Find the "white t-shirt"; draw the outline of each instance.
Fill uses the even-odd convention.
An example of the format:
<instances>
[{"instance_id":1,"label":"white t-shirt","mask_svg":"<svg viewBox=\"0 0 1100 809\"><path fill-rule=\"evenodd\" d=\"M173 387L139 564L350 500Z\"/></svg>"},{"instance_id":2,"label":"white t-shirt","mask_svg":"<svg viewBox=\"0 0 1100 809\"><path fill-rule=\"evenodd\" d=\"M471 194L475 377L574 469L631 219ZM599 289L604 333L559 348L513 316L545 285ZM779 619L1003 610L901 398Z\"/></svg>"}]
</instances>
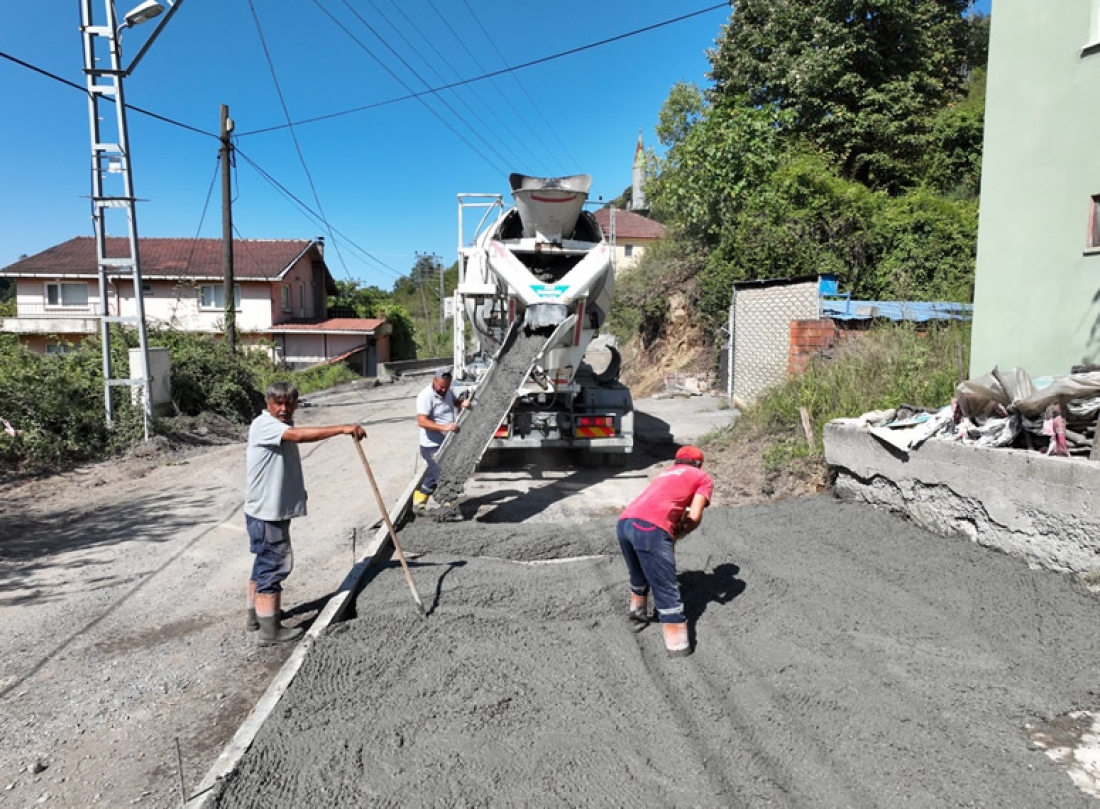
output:
<instances>
[{"instance_id":1,"label":"white t-shirt","mask_svg":"<svg viewBox=\"0 0 1100 809\"><path fill-rule=\"evenodd\" d=\"M416 402L416 414L426 416L429 420L442 425L450 424L456 422L456 409L454 396L452 391L448 390L445 396L440 396L430 384L418 394ZM440 446L446 437L447 433L427 429L420 427L420 446L432 448Z\"/></svg>"},{"instance_id":2,"label":"white t-shirt","mask_svg":"<svg viewBox=\"0 0 1100 809\"><path fill-rule=\"evenodd\" d=\"M306 493L298 445L294 442L282 441L282 436L291 425L285 424L265 410L252 422L249 432L246 456L247 482L244 510L247 515L266 521L280 521L306 515Z\"/></svg>"}]
</instances>

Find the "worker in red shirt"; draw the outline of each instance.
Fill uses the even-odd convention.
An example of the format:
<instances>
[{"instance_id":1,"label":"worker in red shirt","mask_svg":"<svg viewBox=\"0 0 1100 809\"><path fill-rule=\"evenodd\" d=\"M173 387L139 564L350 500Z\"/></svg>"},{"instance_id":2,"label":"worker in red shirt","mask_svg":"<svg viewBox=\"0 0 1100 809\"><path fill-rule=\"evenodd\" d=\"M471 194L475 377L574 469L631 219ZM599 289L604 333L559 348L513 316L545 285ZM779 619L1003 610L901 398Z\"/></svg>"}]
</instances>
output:
<instances>
[{"instance_id":1,"label":"worker in red shirt","mask_svg":"<svg viewBox=\"0 0 1100 809\"><path fill-rule=\"evenodd\" d=\"M696 528L701 522L703 510L709 505L713 492L713 479L701 469L704 457L701 450L693 446L683 446L676 452L674 464L656 476L644 492L626 507L617 522L617 535L628 570L631 591L629 617L638 632L649 624L648 595L652 589L658 619L662 626L666 648L672 657L692 654L686 617L677 579L674 548L675 542Z\"/></svg>"}]
</instances>

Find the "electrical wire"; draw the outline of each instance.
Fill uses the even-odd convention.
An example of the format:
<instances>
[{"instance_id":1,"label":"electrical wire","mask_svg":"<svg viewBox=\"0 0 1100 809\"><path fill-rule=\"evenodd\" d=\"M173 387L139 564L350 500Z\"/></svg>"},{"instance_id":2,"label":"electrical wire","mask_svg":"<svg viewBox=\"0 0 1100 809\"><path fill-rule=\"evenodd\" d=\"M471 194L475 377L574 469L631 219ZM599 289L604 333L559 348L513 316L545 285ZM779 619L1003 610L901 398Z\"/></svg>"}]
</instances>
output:
<instances>
[{"instance_id":1,"label":"electrical wire","mask_svg":"<svg viewBox=\"0 0 1100 809\"><path fill-rule=\"evenodd\" d=\"M426 110L438 120L481 159L496 172L506 174L506 170L472 143L424 99L424 95L433 95L457 118L459 114L437 93L413 93L410 87L357 37L327 9L322 6L318 0L311 1L327 16L358 46L365 52L396 81L424 106ZM428 85L385 41L364 18L360 15L344 0L346 6L374 36L386 46L419 80ZM493 147L480 133L473 131L475 135L481 139L491 151Z\"/></svg>"},{"instance_id":2,"label":"electrical wire","mask_svg":"<svg viewBox=\"0 0 1100 809\"><path fill-rule=\"evenodd\" d=\"M271 74L279 102L289 126L291 137L301 165L305 174L323 223L333 241L333 246L349 280L352 278L338 244L331 231L331 227L326 216L315 184L308 166L294 127L291 122L291 118L266 41L263 31L253 0L248 0L250 9L255 23L261 46Z\"/></svg>"},{"instance_id":3,"label":"electrical wire","mask_svg":"<svg viewBox=\"0 0 1100 809\"><path fill-rule=\"evenodd\" d=\"M725 2L618 35L519 64L507 67L419 92L411 92L405 95L332 113L299 120L293 125L303 125L341 117L439 93L445 90L464 86L516 71L539 65L639 35L720 9L729 9L729 3ZM284 124L240 133L240 137L244 137L274 131L284 128L289 124Z\"/></svg>"},{"instance_id":4,"label":"electrical wire","mask_svg":"<svg viewBox=\"0 0 1100 809\"><path fill-rule=\"evenodd\" d=\"M236 150L238 155L278 192L294 204L309 218L318 223L327 225L318 213L314 211L305 203L260 166L238 147ZM345 243L350 246L362 256L368 259L397 278L405 277L406 273L400 272L357 244L338 229L329 225L332 231L343 239Z\"/></svg>"},{"instance_id":5,"label":"electrical wire","mask_svg":"<svg viewBox=\"0 0 1100 809\"><path fill-rule=\"evenodd\" d=\"M510 76L528 100L531 107L542 120L545 127L557 141L563 153L572 161L575 171L579 171L580 164L570 151L551 123L543 113L541 108L522 82L514 69L508 71ZM506 59L497 47L495 42L467 1L463 0L464 5L503 64L507 64ZM467 47L466 49L480 69L484 69ZM538 130L533 127L529 127L536 138L542 143L538 135ZM501 92L502 97L515 109L507 95Z\"/></svg>"},{"instance_id":6,"label":"electrical wire","mask_svg":"<svg viewBox=\"0 0 1100 809\"><path fill-rule=\"evenodd\" d=\"M520 138L505 119L496 113L493 105L480 98L475 85L468 85L471 91L481 102L481 109L496 121L494 128L498 131L503 130L509 138L520 146L530 156L532 164L545 166L528 144L528 139ZM435 45L431 38L425 35L417 25L408 15L397 0L390 0L391 4L434 54L437 60L446 66L454 76L460 76L459 71ZM493 87L506 104L511 107L514 120L522 121L531 133L531 139L542 144L537 132L526 120L520 111L514 106L509 98L500 90L495 81L489 80ZM431 61L421 56L440 82L448 81L433 66ZM558 158L551 150L546 149L552 160ZM368 0L374 8L378 9L373 0ZM460 97L456 90L452 90L456 97ZM416 51L415 47L408 43L410 48ZM512 165L520 165L521 161L517 161ZM479 70L484 68L478 65Z\"/></svg>"}]
</instances>

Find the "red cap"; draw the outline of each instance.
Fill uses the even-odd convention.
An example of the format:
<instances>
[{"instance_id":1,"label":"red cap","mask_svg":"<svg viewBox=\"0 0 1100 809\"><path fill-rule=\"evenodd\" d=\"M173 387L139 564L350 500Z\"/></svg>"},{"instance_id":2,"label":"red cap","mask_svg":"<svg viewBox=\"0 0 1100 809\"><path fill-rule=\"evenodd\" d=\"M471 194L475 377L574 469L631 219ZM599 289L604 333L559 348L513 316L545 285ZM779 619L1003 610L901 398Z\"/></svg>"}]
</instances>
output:
<instances>
[{"instance_id":1,"label":"red cap","mask_svg":"<svg viewBox=\"0 0 1100 809\"><path fill-rule=\"evenodd\" d=\"M697 447L690 445L684 445L676 453L675 460L680 461L699 462L703 462L704 458L703 452Z\"/></svg>"}]
</instances>

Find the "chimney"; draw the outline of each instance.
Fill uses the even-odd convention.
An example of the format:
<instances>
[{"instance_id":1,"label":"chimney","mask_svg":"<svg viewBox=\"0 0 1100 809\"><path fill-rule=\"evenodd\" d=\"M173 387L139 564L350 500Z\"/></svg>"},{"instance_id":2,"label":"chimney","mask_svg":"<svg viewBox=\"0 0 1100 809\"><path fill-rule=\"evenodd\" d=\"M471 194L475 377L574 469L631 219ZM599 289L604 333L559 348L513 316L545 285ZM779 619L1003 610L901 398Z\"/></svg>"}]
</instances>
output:
<instances>
[{"instance_id":1,"label":"chimney","mask_svg":"<svg viewBox=\"0 0 1100 809\"><path fill-rule=\"evenodd\" d=\"M324 258L325 240L325 236L318 236L315 240L316 244L317 242L319 252L321 257Z\"/></svg>"}]
</instances>

